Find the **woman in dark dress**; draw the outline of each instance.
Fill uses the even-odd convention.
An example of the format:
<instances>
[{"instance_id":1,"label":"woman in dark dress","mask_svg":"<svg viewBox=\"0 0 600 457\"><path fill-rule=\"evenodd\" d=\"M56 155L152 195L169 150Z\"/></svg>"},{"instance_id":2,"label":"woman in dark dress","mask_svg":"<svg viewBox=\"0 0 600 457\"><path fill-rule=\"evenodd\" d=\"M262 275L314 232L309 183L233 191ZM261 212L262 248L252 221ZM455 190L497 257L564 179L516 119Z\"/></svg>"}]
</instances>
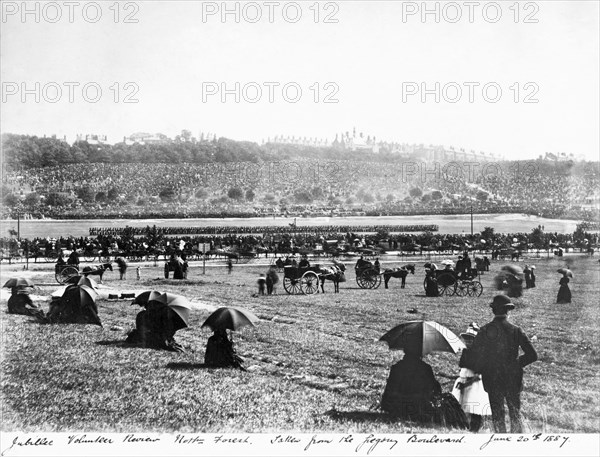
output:
<instances>
[{"instance_id":1,"label":"woman in dark dress","mask_svg":"<svg viewBox=\"0 0 600 457\"><path fill-rule=\"evenodd\" d=\"M435 412L431 403L435 395L441 394L441 387L435 377L431 366L424 362L416 351L406 349L404 358L392 366L382 398L381 405L383 410L396 417L404 419L428 422L433 420Z\"/></svg>"},{"instance_id":2,"label":"woman in dark dress","mask_svg":"<svg viewBox=\"0 0 600 457\"><path fill-rule=\"evenodd\" d=\"M229 367L244 369L242 365L243 360L237 355L233 347L233 343L229 338L225 329L216 329L213 335L208 339L205 354L205 365L209 367L220 367L224 368Z\"/></svg>"},{"instance_id":3,"label":"woman in dark dress","mask_svg":"<svg viewBox=\"0 0 600 457\"><path fill-rule=\"evenodd\" d=\"M562 304L571 303L571 299L572 297L570 289L568 285L569 279L565 272L559 282L560 286L557 297L557 303Z\"/></svg>"},{"instance_id":4,"label":"woman in dark dress","mask_svg":"<svg viewBox=\"0 0 600 457\"><path fill-rule=\"evenodd\" d=\"M426 297L437 297L439 294L438 290L438 286L434 268L429 268L431 269L427 269L426 276Z\"/></svg>"}]
</instances>

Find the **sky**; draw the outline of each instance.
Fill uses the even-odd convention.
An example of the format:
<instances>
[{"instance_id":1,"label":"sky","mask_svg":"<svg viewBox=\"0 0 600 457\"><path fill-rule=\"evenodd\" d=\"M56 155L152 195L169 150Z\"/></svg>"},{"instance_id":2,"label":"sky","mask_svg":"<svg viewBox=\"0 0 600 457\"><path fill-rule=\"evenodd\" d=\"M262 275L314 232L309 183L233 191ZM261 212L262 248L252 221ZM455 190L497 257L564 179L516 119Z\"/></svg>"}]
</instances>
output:
<instances>
[{"instance_id":1,"label":"sky","mask_svg":"<svg viewBox=\"0 0 600 457\"><path fill-rule=\"evenodd\" d=\"M405 2L401 1L281 2L74 2L73 6L60 2L3 2L0 37L2 97L0 128L2 132L42 135L104 134L113 143L135 132L163 133L173 137L186 128L198 137L202 131L234 139L260 142L278 135L333 139L337 133L356 130L379 140L451 146L495 154L511 159L534 158L546 152L574 154L598 161L599 147L599 3L595 1L485 2Z\"/></svg>"}]
</instances>

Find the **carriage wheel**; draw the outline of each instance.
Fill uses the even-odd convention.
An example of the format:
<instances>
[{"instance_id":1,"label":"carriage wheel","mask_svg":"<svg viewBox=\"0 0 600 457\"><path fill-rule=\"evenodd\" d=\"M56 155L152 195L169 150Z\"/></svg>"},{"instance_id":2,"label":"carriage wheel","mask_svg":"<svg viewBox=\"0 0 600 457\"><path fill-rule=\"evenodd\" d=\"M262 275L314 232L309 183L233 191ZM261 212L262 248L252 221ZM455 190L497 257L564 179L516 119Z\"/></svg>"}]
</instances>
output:
<instances>
[{"instance_id":1,"label":"carriage wheel","mask_svg":"<svg viewBox=\"0 0 600 457\"><path fill-rule=\"evenodd\" d=\"M457 283L455 290L455 294L460 297L463 297L469 295L469 291L470 281L461 281Z\"/></svg>"},{"instance_id":2,"label":"carriage wheel","mask_svg":"<svg viewBox=\"0 0 600 457\"><path fill-rule=\"evenodd\" d=\"M456 281L454 275L450 273L444 273L437 277L438 288L438 292L439 296L451 296L455 294L456 286Z\"/></svg>"},{"instance_id":3,"label":"carriage wheel","mask_svg":"<svg viewBox=\"0 0 600 457\"><path fill-rule=\"evenodd\" d=\"M78 269L72 266L66 266L59 272L55 274L55 278L59 284L64 284L70 277L78 275L79 273Z\"/></svg>"},{"instance_id":4,"label":"carriage wheel","mask_svg":"<svg viewBox=\"0 0 600 457\"><path fill-rule=\"evenodd\" d=\"M371 268L362 272L360 276L362 286L360 282L359 285L363 288L376 289L380 286L381 282L381 276L379 276L376 270Z\"/></svg>"},{"instance_id":5,"label":"carriage wheel","mask_svg":"<svg viewBox=\"0 0 600 457\"><path fill-rule=\"evenodd\" d=\"M313 294L318 292L319 282L319 278L315 273L311 272L306 272L302 277L300 281L301 292L304 294Z\"/></svg>"},{"instance_id":6,"label":"carriage wheel","mask_svg":"<svg viewBox=\"0 0 600 457\"><path fill-rule=\"evenodd\" d=\"M301 287L300 280L296 279L292 279L288 277L284 277L283 284L284 288L288 294L298 294L302 293Z\"/></svg>"},{"instance_id":7,"label":"carriage wheel","mask_svg":"<svg viewBox=\"0 0 600 457\"><path fill-rule=\"evenodd\" d=\"M478 297L482 294L483 290L483 288L482 284L478 281L471 281L467 290L467 295L469 296Z\"/></svg>"}]
</instances>

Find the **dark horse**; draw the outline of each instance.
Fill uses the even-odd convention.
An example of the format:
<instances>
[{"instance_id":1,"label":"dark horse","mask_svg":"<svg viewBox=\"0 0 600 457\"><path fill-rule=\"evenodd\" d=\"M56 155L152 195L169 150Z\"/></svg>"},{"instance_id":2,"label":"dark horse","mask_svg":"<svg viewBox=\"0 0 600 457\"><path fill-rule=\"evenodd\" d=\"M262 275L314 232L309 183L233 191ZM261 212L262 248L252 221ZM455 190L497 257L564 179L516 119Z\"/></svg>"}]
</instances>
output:
<instances>
[{"instance_id":1,"label":"dark horse","mask_svg":"<svg viewBox=\"0 0 600 457\"><path fill-rule=\"evenodd\" d=\"M104 273L107 269L113 272L112 263L110 262L104 263L93 267L87 266L82 269L82 274L87 277L88 275L95 276L99 276L99 282L102 283L102 278Z\"/></svg>"},{"instance_id":2,"label":"dark horse","mask_svg":"<svg viewBox=\"0 0 600 457\"><path fill-rule=\"evenodd\" d=\"M389 269L385 269L383 274L384 278L385 287L387 290L389 281L392 277L401 279L401 288L405 288L406 277L409 273L414 274L415 272L415 264L408 264L399 268Z\"/></svg>"},{"instance_id":3,"label":"dark horse","mask_svg":"<svg viewBox=\"0 0 600 457\"><path fill-rule=\"evenodd\" d=\"M319 276L321 287L322 293L325 293L324 288L324 284L326 280L331 280L334 284L334 292L339 294L339 282L346 282L345 273L344 273L346 268L344 264L340 262L335 262L335 265L332 266L322 267L319 270Z\"/></svg>"}]
</instances>

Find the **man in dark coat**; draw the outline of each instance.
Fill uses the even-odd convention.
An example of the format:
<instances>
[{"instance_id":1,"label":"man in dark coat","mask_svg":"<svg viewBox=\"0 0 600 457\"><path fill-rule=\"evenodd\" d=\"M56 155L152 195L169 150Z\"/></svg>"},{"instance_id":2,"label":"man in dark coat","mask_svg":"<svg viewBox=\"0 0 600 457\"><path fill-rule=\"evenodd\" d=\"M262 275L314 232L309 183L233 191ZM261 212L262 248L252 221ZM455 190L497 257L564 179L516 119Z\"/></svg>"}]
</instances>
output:
<instances>
[{"instance_id":1,"label":"man in dark coat","mask_svg":"<svg viewBox=\"0 0 600 457\"><path fill-rule=\"evenodd\" d=\"M537 361L537 354L530 341L522 329L508 322L507 312L515 308L510 299L504 295L496 295L490 305L494 314L493 321L483 326L477 335L472 346L474 366L474 371L481 373L484 387L489 396L494 429L496 433L506 433L504 400L508 406L511 425L511 433L522 433L522 426L520 414L520 394L522 387L523 368L533 362ZM524 354L518 357L519 347L523 350Z\"/></svg>"}]
</instances>

